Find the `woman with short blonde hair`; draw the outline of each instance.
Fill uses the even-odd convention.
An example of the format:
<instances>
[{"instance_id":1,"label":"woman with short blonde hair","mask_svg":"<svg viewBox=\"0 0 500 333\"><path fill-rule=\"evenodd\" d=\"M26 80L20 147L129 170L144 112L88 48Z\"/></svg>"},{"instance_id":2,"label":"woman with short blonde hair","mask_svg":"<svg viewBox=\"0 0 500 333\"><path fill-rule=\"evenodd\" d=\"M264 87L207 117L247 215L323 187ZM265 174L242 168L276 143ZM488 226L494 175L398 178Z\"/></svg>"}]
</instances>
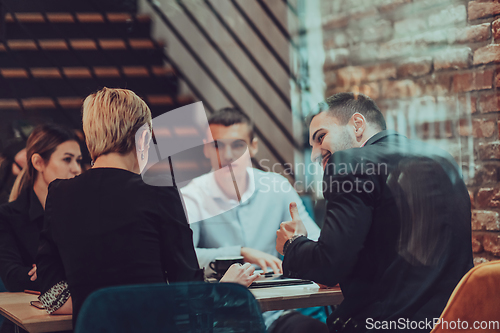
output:
<instances>
[{"instance_id":1,"label":"woman with short blonde hair","mask_svg":"<svg viewBox=\"0 0 500 333\"><path fill-rule=\"evenodd\" d=\"M145 124L151 133L152 127L152 122L150 109L144 101L132 91L124 89L115 89L103 88L103 89L88 96L83 103L83 114L82 118L84 131L86 136L86 141L92 160L95 161L97 157L112 152L123 154L130 152L135 146L135 133Z\"/></svg>"},{"instance_id":2,"label":"woman with short blonde hair","mask_svg":"<svg viewBox=\"0 0 500 333\"><path fill-rule=\"evenodd\" d=\"M198 264L194 249L191 230L187 222L177 187L150 186L143 182L140 173L147 163L151 126L151 114L148 107L136 94L129 90L104 88L86 99L83 105L83 127L94 166L84 174L70 181L58 181L52 184L49 193L45 218L46 232L42 235L38 258L38 267L42 288L40 299L50 313L73 313L74 323L85 299L95 290L114 285L204 280L204 275ZM258 277L251 264L231 266L222 281L230 281L248 285Z\"/></svg>"}]
</instances>

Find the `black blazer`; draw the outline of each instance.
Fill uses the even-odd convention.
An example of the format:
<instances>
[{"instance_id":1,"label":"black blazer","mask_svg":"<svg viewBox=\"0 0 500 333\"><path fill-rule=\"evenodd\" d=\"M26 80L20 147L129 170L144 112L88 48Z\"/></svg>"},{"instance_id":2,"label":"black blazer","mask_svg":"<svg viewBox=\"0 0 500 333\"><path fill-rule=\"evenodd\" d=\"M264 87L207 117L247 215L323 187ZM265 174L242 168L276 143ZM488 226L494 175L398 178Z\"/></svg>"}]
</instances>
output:
<instances>
[{"instance_id":1,"label":"black blazer","mask_svg":"<svg viewBox=\"0 0 500 333\"><path fill-rule=\"evenodd\" d=\"M471 231L471 209L469 195L456 163L447 152L427 144L409 139L392 131L382 131L369 139L364 147L335 152L330 159L324 174L324 196L327 201L326 219L317 243L302 236L291 243L284 258L283 268L286 275L309 279L328 285L340 284L345 299L330 318L354 319L363 327L373 327L367 319L382 321L387 320L431 320L439 317L457 283L472 266ZM421 331L431 331L428 326Z\"/></svg>"},{"instance_id":2,"label":"black blazer","mask_svg":"<svg viewBox=\"0 0 500 333\"><path fill-rule=\"evenodd\" d=\"M26 289L39 290L39 285L38 281L30 281L30 277L28 273L31 269L34 263L39 243L39 235L43 225L43 218L44 210L32 188L22 191L17 200L0 206L0 276L8 291L14 292L18 291L22 291Z\"/></svg>"},{"instance_id":3,"label":"black blazer","mask_svg":"<svg viewBox=\"0 0 500 333\"><path fill-rule=\"evenodd\" d=\"M192 232L187 222L177 188L173 187L157 187L146 185L142 180L140 175L121 169L107 168L96 168L88 171L72 179L55 181L50 184L45 213L45 226L41 236L40 247L37 259L39 277L43 293L62 280L67 281L73 299L73 315L74 323L85 299L94 291L109 286L135 284L203 280L203 271L199 269L192 239Z\"/></svg>"}]
</instances>

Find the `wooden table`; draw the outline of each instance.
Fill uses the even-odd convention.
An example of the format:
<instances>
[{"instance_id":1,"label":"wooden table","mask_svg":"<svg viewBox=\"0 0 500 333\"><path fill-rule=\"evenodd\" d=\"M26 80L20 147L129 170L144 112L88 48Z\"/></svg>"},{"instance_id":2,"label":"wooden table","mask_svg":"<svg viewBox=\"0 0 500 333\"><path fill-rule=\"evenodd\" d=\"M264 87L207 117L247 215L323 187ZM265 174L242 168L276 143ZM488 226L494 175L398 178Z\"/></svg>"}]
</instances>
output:
<instances>
[{"instance_id":1,"label":"wooden table","mask_svg":"<svg viewBox=\"0 0 500 333\"><path fill-rule=\"evenodd\" d=\"M327 289L321 289L315 284L309 285L287 286L280 287L249 289L258 301L261 307L262 311L280 310L318 306L322 306L338 304L342 301L343 297L339 288ZM0 314L20 327L29 332L35 333L63 331L72 329L72 315L48 315L44 310L38 309L30 305L30 301L36 301L38 296L21 292L13 293L5 292L0 294Z\"/></svg>"},{"instance_id":2,"label":"wooden table","mask_svg":"<svg viewBox=\"0 0 500 333\"><path fill-rule=\"evenodd\" d=\"M286 286L280 287L260 288L250 289L250 290L259 303L262 311L282 310L320 306L334 305L342 303L343 297L342 293L339 287L328 289L319 289L318 285L314 284L310 284L308 285Z\"/></svg>"},{"instance_id":3,"label":"wooden table","mask_svg":"<svg viewBox=\"0 0 500 333\"><path fill-rule=\"evenodd\" d=\"M21 292L9 293L11 292L2 292L0 295L0 314L20 327L29 332L52 332L68 330L72 330L72 315L48 315L45 310L39 309L30 305L30 302L38 300L37 295L29 294Z\"/></svg>"}]
</instances>

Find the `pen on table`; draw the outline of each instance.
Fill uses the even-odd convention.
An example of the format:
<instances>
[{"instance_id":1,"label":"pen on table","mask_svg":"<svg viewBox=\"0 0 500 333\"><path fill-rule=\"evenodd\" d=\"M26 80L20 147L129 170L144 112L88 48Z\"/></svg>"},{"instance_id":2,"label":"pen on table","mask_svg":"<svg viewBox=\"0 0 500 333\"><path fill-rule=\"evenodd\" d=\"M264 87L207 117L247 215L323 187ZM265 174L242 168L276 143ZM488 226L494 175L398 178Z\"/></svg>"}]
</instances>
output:
<instances>
[{"instance_id":1,"label":"pen on table","mask_svg":"<svg viewBox=\"0 0 500 333\"><path fill-rule=\"evenodd\" d=\"M36 295L40 295L41 293L40 291L26 290L24 290L24 293L32 294Z\"/></svg>"}]
</instances>

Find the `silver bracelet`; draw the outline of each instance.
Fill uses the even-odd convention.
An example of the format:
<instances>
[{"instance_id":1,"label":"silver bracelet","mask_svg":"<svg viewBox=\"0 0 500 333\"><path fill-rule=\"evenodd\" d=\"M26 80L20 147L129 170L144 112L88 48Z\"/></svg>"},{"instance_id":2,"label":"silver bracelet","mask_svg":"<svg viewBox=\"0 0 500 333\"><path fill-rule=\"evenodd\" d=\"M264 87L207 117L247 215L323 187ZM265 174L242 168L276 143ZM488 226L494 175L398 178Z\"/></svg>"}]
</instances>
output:
<instances>
[{"instance_id":1,"label":"silver bracelet","mask_svg":"<svg viewBox=\"0 0 500 333\"><path fill-rule=\"evenodd\" d=\"M292 242L301 237L305 237L302 235L295 235L286 241L283 247L283 255L285 255L288 249Z\"/></svg>"}]
</instances>

